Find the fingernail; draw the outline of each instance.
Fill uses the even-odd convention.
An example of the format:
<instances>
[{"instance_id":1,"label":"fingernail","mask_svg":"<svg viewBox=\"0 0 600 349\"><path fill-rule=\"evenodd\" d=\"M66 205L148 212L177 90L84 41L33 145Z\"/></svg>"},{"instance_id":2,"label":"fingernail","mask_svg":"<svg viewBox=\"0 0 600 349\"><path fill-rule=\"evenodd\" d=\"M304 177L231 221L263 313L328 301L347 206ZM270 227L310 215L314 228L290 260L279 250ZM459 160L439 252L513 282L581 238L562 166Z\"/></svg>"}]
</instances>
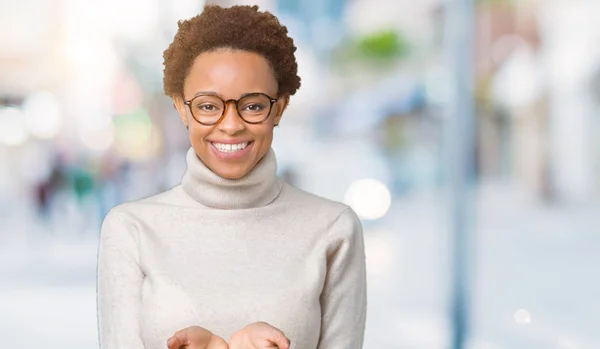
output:
<instances>
[{"instance_id":1,"label":"fingernail","mask_svg":"<svg viewBox=\"0 0 600 349\"><path fill-rule=\"evenodd\" d=\"M170 337L172 338L169 338L167 342L167 346L170 347L174 339L175 338Z\"/></svg>"}]
</instances>

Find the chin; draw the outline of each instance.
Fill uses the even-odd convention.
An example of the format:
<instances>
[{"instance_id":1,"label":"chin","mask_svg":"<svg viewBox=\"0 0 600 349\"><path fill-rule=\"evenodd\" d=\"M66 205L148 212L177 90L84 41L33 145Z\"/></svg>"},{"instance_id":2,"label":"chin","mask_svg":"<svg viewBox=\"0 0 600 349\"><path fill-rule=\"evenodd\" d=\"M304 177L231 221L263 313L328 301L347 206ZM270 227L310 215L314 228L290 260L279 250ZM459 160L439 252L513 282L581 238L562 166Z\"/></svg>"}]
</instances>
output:
<instances>
[{"instance_id":1,"label":"chin","mask_svg":"<svg viewBox=\"0 0 600 349\"><path fill-rule=\"evenodd\" d=\"M225 167L230 167L228 166L217 166L216 170L213 170L217 175L221 177L226 179L233 180L239 179L245 176L248 172L240 168L222 168Z\"/></svg>"},{"instance_id":2,"label":"chin","mask_svg":"<svg viewBox=\"0 0 600 349\"><path fill-rule=\"evenodd\" d=\"M237 180L243 178L245 174L244 175L236 174L217 174L221 177L225 179L232 180Z\"/></svg>"}]
</instances>

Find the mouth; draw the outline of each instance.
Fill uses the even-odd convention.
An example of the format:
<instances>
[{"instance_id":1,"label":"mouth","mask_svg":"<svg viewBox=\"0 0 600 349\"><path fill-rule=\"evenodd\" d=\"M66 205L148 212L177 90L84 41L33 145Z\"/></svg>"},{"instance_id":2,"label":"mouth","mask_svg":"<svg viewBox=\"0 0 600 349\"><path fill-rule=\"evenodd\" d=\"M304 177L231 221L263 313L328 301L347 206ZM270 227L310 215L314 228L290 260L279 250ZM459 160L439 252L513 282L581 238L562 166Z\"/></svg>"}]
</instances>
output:
<instances>
[{"instance_id":1,"label":"mouth","mask_svg":"<svg viewBox=\"0 0 600 349\"><path fill-rule=\"evenodd\" d=\"M237 159L247 154L254 144L253 140L248 142L243 142L235 144L213 142L209 142L215 154L219 157L223 159Z\"/></svg>"}]
</instances>

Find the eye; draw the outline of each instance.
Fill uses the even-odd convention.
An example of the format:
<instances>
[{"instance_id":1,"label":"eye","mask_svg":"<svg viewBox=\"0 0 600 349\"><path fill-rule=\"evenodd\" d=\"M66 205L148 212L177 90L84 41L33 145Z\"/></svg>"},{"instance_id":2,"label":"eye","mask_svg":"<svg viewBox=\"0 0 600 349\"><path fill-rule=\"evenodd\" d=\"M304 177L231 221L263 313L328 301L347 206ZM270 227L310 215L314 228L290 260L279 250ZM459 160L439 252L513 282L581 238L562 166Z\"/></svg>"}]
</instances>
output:
<instances>
[{"instance_id":1,"label":"eye","mask_svg":"<svg viewBox=\"0 0 600 349\"><path fill-rule=\"evenodd\" d=\"M249 104L244 107L244 111L245 110L252 112L260 112L264 110L265 108L265 106L261 104L253 103L254 104Z\"/></svg>"},{"instance_id":2,"label":"eye","mask_svg":"<svg viewBox=\"0 0 600 349\"><path fill-rule=\"evenodd\" d=\"M214 112L218 110L218 107L212 104L209 104L205 103L197 106L197 109L203 112Z\"/></svg>"}]
</instances>

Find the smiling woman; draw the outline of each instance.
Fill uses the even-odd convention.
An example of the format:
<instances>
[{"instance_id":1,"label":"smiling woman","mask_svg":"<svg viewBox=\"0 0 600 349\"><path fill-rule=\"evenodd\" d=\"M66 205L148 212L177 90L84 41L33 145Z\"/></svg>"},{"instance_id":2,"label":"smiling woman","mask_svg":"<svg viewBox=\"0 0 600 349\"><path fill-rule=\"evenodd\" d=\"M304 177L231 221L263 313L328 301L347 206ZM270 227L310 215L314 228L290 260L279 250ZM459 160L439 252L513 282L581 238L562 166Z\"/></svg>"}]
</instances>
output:
<instances>
[{"instance_id":1,"label":"smiling woman","mask_svg":"<svg viewBox=\"0 0 600 349\"><path fill-rule=\"evenodd\" d=\"M174 40L164 54L164 90L173 100L181 120L187 128L191 146L186 156L187 168L180 185L151 197L119 205L110 211L103 223L98 258L98 320L101 349L154 349L175 348L248 349L254 348L343 349L362 348L366 315L366 278L363 234L360 222L350 207L303 191L283 182L277 175L277 162L272 146L274 126L278 125L291 97L300 86L293 42L275 16L254 6L237 6L226 8L208 5L200 15L181 22Z\"/></svg>"},{"instance_id":2,"label":"smiling woman","mask_svg":"<svg viewBox=\"0 0 600 349\"><path fill-rule=\"evenodd\" d=\"M277 80L269 63L262 55L233 48L220 48L213 51L202 53L194 60L184 84L182 94L173 96L175 103L183 122L188 128L192 145L198 156L212 171L224 178L237 179L246 175L270 149L273 137L273 126L278 123L287 104L290 95L284 95L277 99L269 96L280 96ZM231 152L234 145L237 152Z\"/></svg>"}]
</instances>

